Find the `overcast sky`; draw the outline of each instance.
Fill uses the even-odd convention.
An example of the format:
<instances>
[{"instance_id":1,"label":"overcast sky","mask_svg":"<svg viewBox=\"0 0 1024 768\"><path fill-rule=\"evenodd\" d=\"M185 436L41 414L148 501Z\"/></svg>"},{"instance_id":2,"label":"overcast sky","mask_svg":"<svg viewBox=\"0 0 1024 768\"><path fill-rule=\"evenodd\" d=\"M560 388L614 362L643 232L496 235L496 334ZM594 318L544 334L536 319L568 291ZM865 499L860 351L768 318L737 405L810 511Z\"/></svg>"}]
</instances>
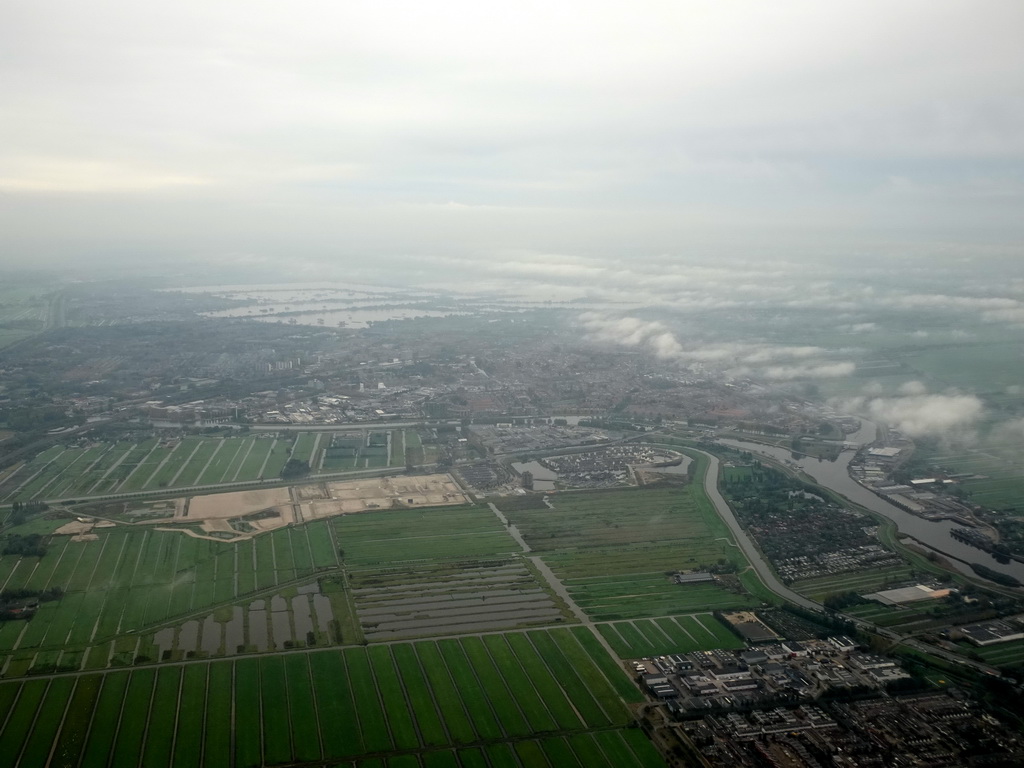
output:
<instances>
[{"instance_id":1,"label":"overcast sky","mask_svg":"<svg viewBox=\"0 0 1024 768\"><path fill-rule=\"evenodd\" d=\"M608 258L627 266L651 259L782 258L860 253L922 254L935 247L1019 258L1024 234L1024 3L1017 1L798 2L384 2L95 2L37 0L4 3L0 21L0 264L190 261L354 265L422 264L569 263Z\"/></svg>"}]
</instances>

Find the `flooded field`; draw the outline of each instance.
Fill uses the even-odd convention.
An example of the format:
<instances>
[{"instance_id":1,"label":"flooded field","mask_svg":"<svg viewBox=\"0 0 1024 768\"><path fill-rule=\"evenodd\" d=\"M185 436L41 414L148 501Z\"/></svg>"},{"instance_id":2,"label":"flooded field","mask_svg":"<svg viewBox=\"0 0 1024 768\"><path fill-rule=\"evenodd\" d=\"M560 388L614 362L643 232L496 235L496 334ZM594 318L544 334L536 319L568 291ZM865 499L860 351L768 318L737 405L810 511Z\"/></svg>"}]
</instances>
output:
<instances>
[{"instance_id":1,"label":"flooded field","mask_svg":"<svg viewBox=\"0 0 1024 768\"><path fill-rule=\"evenodd\" d=\"M165 627L154 633L152 640L162 660L198 657L202 658L234 655L239 653L262 652L312 645L327 645L333 643L331 625L335 618L335 612L330 595L322 594L319 582L314 581L281 592L269 598L253 600L244 606L233 606L222 608L199 619L191 619L177 626Z\"/></svg>"}]
</instances>

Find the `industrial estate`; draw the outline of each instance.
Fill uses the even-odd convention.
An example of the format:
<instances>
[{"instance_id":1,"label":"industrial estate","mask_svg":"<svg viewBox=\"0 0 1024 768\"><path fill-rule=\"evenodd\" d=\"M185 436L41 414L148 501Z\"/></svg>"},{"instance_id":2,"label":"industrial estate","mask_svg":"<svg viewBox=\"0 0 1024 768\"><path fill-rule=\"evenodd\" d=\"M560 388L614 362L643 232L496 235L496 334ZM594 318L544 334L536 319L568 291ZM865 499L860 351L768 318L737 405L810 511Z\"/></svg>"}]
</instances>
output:
<instances>
[{"instance_id":1,"label":"industrial estate","mask_svg":"<svg viewBox=\"0 0 1024 768\"><path fill-rule=\"evenodd\" d=\"M606 346L578 332L571 309L425 300L415 322L403 293L268 288L242 297L234 290L158 291L28 282L4 287L5 316L39 321L0 350L0 752L5 763L38 766L344 766L360 768L718 766L1019 765L1023 762L1024 552L1015 536L1021 479L998 452L962 455L830 402L805 381L779 385L702 366L666 362L642 349ZM348 322L315 322L321 305L346 315ZM865 353L865 371L886 370L876 349ZM359 322L359 309L371 297L378 320Z\"/></svg>"}]
</instances>

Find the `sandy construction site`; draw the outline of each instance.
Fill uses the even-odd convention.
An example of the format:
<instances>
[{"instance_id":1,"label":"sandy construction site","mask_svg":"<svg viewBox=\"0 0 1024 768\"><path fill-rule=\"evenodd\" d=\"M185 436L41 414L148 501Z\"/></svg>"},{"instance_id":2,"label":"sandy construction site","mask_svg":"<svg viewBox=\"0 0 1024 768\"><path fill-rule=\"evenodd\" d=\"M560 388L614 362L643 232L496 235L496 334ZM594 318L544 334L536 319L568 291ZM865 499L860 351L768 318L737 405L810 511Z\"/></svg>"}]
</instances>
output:
<instances>
[{"instance_id":1,"label":"sandy construction site","mask_svg":"<svg viewBox=\"0 0 1024 768\"><path fill-rule=\"evenodd\" d=\"M383 509L440 506L465 503L466 499L459 487L448 474L422 476L386 477L347 482L333 482L310 486L300 486L293 489L303 520L317 519L343 514Z\"/></svg>"},{"instance_id":2,"label":"sandy construction site","mask_svg":"<svg viewBox=\"0 0 1024 768\"><path fill-rule=\"evenodd\" d=\"M189 535L220 540L243 540L259 533L302 522L369 511L455 505L466 503L466 497L449 474L434 475L369 478L345 482L327 482L281 488L273 488L193 496L176 505L173 520L162 520L176 524L195 523L199 529L183 529Z\"/></svg>"}]
</instances>

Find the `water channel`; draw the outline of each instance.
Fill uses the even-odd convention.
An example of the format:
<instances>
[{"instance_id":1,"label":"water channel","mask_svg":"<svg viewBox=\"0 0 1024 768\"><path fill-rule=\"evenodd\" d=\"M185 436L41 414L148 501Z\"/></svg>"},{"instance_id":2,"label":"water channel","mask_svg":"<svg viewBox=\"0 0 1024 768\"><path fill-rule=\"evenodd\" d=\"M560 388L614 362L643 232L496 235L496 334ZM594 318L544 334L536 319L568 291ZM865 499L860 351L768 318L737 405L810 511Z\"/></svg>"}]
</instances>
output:
<instances>
[{"instance_id":1,"label":"water channel","mask_svg":"<svg viewBox=\"0 0 1024 768\"><path fill-rule=\"evenodd\" d=\"M930 521L908 513L889 503L852 479L847 467L856 454L856 450L844 450L836 461L832 462L811 457L794 458L789 450L757 443L722 438L719 443L733 448L771 457L780 463L797 466L819 484L838 493L853 502L894 521L902 535L911 537L924 546L951 557L952 564L963 573L978 576L966 563L979 563L1001 573L1013 576L1024 582L1024 564L1013 561L1005 564L997 561L991 554L959 542L950 536L951 529L963 526L950 521ZM848 437L848 442L864 445L874 441L877 427L872 423L863 420L861 429L855 434Z\"/></svg>"}]
</instances>

